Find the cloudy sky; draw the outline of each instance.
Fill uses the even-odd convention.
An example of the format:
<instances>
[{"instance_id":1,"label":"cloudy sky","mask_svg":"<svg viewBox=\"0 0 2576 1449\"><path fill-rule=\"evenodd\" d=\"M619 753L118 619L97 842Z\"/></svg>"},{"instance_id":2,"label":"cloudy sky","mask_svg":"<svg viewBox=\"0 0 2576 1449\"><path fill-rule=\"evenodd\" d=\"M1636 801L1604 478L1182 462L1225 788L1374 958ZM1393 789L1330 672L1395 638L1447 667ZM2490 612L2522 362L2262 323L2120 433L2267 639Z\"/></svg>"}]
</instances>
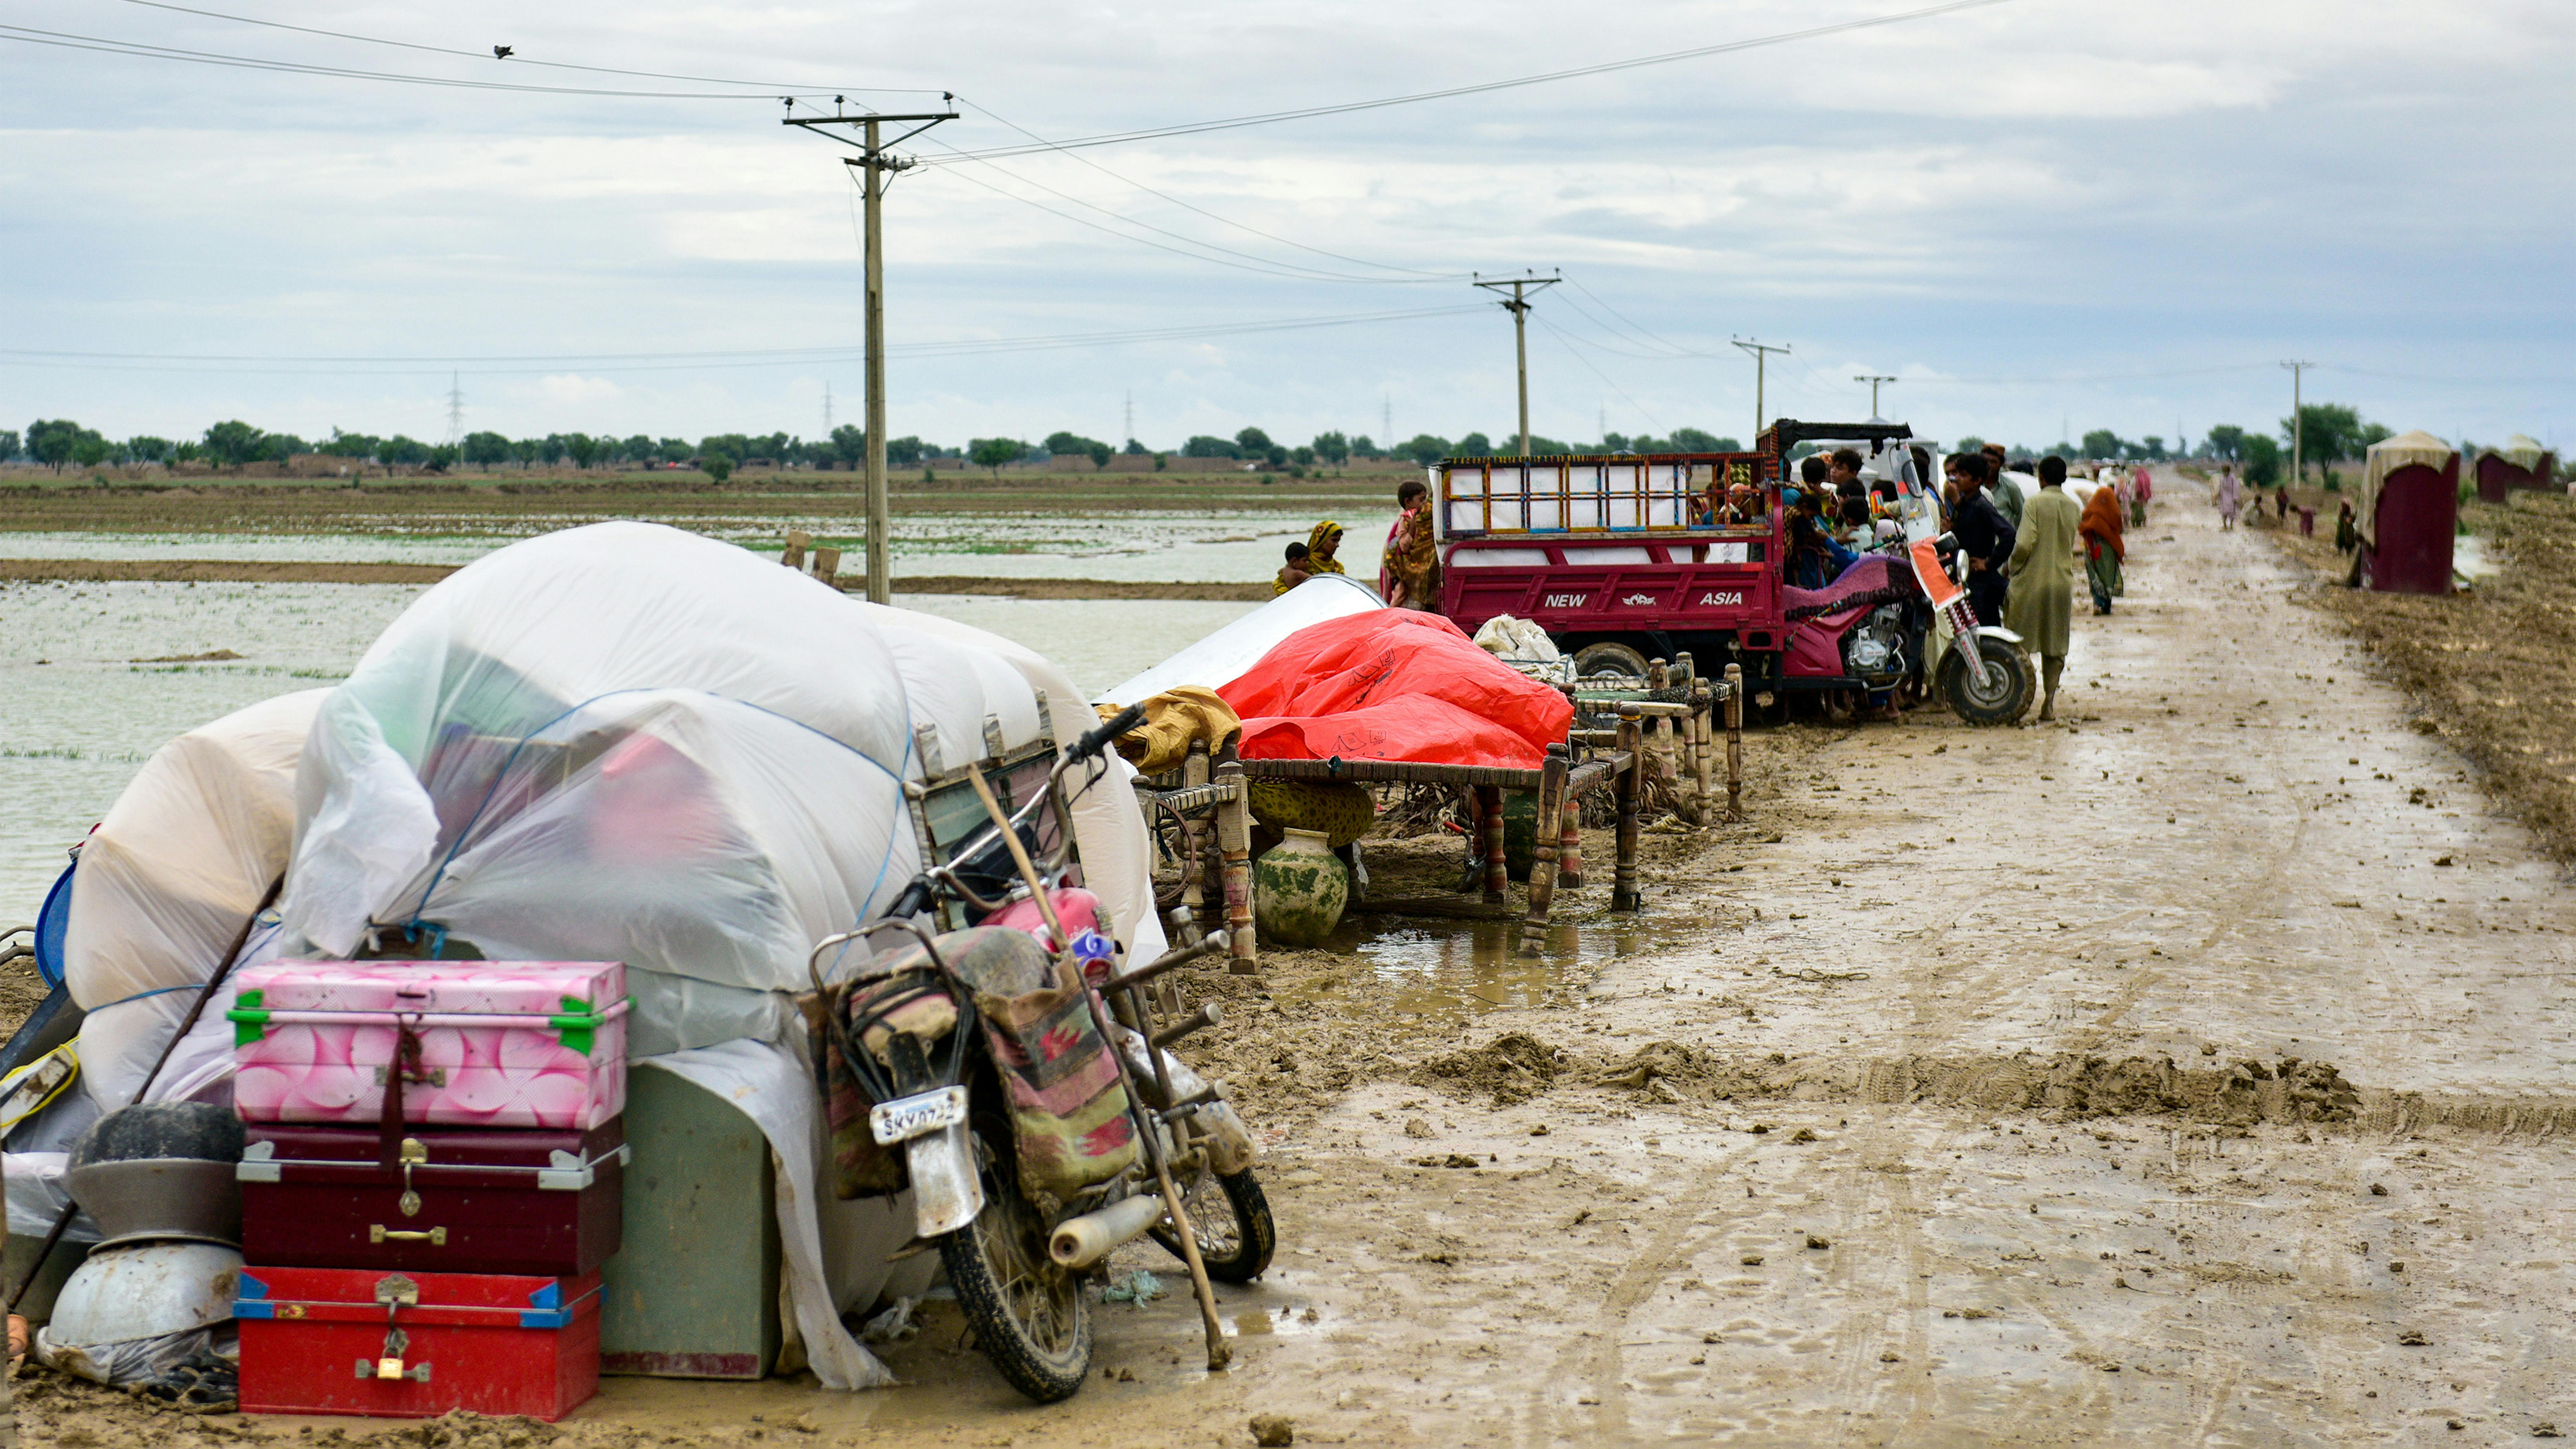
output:
<instances>
[{"instance_id":1,"label":"cloudy sky","mask_svg":"<svg viewBox=\"0 0 2576 1449\"><path fill-rule=\"evenodd\" d=\"M1904 13L1924 0L1639 0L1610 6L1485 2L765 4L199 1L200 14L128 0L7 0L0 45L0 427L66 415L114 435L193 436L225 416L281 431L446 434L451 369L470 430L814 434L860 410L857 196L834 146L780 124L782 95L911 112L953 90L964 115L921 139L888 201L891 430L955 444L973 435L1126 434L1164 448L1198 432L1506 433L1513 425L1511 325L1467 275L1563 271L1529 328L1533 427L1553 437L1751 427L1754 370L1731 336L1791 346L1770 364L1768 413L1824 419L1866 414L1865 373L1896 375L1882 410L1928 434L2046 443L2099 426L2132 437L2271 423L2289 410L2288 358L2316 361L2307 392L2400 428L2575 444L2576 7L2563 0L2015 0L1660 65L1316 118L978 161L956 153L1441 90ZM436 85L138 56L134 44L243 60L554 90Z\"/></svg>"}]
</instances>

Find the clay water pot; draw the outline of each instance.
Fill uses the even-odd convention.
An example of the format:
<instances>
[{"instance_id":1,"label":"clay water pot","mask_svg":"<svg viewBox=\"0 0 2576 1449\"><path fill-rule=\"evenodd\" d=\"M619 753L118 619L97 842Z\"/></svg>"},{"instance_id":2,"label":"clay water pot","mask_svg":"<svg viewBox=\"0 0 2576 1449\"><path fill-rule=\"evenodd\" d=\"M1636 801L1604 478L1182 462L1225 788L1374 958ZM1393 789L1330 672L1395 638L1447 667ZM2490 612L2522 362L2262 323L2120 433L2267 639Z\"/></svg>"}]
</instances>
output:
<instances>
[{"instance_id":1,"label":"clay water pot","mask_svg":"<svg viewBox=\"0 0 2576 1449\"><path fill-rule=\"evenodd\" d=\"M1253 907L1256 926L1262 936L1281 945L1304 947L1318 946L1336 927L1348 903L1350 888L1347 870L1329 848L1329 836L1322 831L1286 829L1282 843L1262 855L1253 866Z\"/></svg>"}]
</instances>

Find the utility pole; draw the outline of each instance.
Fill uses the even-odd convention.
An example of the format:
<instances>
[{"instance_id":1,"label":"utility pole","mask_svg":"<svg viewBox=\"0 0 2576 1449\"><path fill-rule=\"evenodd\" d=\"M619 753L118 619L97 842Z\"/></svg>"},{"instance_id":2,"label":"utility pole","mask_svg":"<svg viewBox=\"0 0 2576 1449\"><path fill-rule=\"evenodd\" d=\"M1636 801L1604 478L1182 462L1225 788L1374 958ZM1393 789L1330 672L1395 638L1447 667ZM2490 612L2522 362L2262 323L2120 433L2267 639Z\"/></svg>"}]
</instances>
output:
<instances>
[{"instance_id":1,"label":"utility pole","mask_svg":"<svg viewBox=\"0 0 2576 1449\"><path fill-rule=\"evenodd\" d=\"M890 512L886 474L886 437L883 299L882 198L894 174L912 167L913 161L889 154L889 148L959 114L953 111L900 115L838 113L844 98L835 96L836 114L832 117L798 118L790 115L781 124L817 129L837 125L858 125L861 155L844 158L844 164L857 170L864 197L865 428L867 525L866 597L873 603L890 603ZM880 127L890 124L910 124L912 128L888 142Z\"/></svg>"},{"instance_id":2,"label":"utility pole","mask_svg":"<svg viewBox=\"0 0 2576 1449\"><path fill-rule=\"evenodd\" d=\"M1785 355L1791 352L1790 345L1770 346L1759 343L1758 339L1731 339L1731 344L1756 358L1757 374L1756 414L1754 436L1757 440L1764 428L1765 400L1765 367L1768 353L1778 352Z\"/></svg>"},{"instance_id":3,"label":"utility pole","mask_svg":"<svg viewBox=\"0 0 2576 1449\"><path fill-rule=\"evenodd\" d=\"M1527 315L1532 305L1526 298L1525 289L1535 291L1561 281L1561 275L1543 279L1527 276L1507 281L1472 280L1474 286L1498 292L1505 287L1510 288L1511 296L1499 303L1514 315L1518 374L1519 457L1526 459L1530 456L1530 438L1525 326Z\"/></svg>"},{"instance_id":4,"label":"utility pole","mask_svg":"<svg viewBox=\"0 0 2576 1449\"><path fill-rule=\"evenodd\" d=\"M1134 408L1132 389L1126 393L1125 404L1125 432L1123 441L1130 442L1135 441Z\"/></svg>"},{"instance_id":5,"label":"utility pole","mask_svg":"<svg viewBox=\"0 0 2576 1449\"><path fill-rule=\"evenodd\" d=\"M2293 437L2293 483L2303 483L2303 424L2302 387L2304 370L2315 365L2312 361L2284 361L2279 364L2293 373L2294 384Z\"/></svg>"},{"instance_id":6,"label":"utility pole","mask_svg":"<svg viewBox=\"0 0 2576 1449\"><path fill-rule=\"evenodd\" d=\"M1880 418L1879 395L1881 385L1894 382L1901 379L1892 375L1855 375L1853 381L1868 383L1872 391L1871 420L1875 421Z\"/></svg>"},{"instance_id":7,"label":"utility pole","mask_svg":"<svg viewBox=\"0 0 2576 1449\"><path fill-rule=\"evenodd\" d=\"M828 439L834 428L832 392L828 379L825 386L825 394L823 402L823 411L824 435Z\"/></svg>"}]
</instances>

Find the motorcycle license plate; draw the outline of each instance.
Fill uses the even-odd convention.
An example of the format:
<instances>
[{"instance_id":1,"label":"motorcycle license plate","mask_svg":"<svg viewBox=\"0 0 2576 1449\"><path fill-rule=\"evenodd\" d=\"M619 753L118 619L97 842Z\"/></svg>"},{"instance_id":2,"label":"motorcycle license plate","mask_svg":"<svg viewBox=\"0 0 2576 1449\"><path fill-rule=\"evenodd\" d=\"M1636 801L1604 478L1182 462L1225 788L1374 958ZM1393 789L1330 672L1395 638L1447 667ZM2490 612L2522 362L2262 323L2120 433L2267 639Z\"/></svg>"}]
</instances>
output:
<instances>
[{"instance_id":1,"label":"motorcycle license plate","mask_svg":"<svg viewBox=\"0 0 2576 1449\"><path fill-rule=\"evenodd\" d=\"M947 1087L878 1104L870 1110L870 1124L874 1140L881 1145L897 1144L965 1121L967 1114L967 1090L962 1087Z\"/></svg>"}]
</instances>

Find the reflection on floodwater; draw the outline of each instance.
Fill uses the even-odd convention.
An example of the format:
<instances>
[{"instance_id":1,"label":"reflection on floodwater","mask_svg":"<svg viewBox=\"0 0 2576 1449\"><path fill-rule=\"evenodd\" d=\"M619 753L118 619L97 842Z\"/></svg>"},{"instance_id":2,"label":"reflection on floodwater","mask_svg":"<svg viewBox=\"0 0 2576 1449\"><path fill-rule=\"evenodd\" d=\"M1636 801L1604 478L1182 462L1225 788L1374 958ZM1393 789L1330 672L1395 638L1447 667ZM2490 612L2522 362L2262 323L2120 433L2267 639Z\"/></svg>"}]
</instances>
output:
<instances>
[{"instance_id":1,"label":"reflection on floodwater","mask_svg":"<svg viewBox=\"0 0 2576 1449\"><path fill-rule=\"evenodd\" d=\"M1564 1006L1583 996L1595 974L1613 958L1668 950L1690 932L1686 921L1647 914L1601 913L1570 920L1563 907L1545 929L1536 954L1521 951L1530 929L1518 921L1436 921L1361 912L1346 918L1322 949L1357 955L1390 990L1394 1008L1404 1016L1441 1016L1501 1009Z\"/></svg>"}]
</instances>

